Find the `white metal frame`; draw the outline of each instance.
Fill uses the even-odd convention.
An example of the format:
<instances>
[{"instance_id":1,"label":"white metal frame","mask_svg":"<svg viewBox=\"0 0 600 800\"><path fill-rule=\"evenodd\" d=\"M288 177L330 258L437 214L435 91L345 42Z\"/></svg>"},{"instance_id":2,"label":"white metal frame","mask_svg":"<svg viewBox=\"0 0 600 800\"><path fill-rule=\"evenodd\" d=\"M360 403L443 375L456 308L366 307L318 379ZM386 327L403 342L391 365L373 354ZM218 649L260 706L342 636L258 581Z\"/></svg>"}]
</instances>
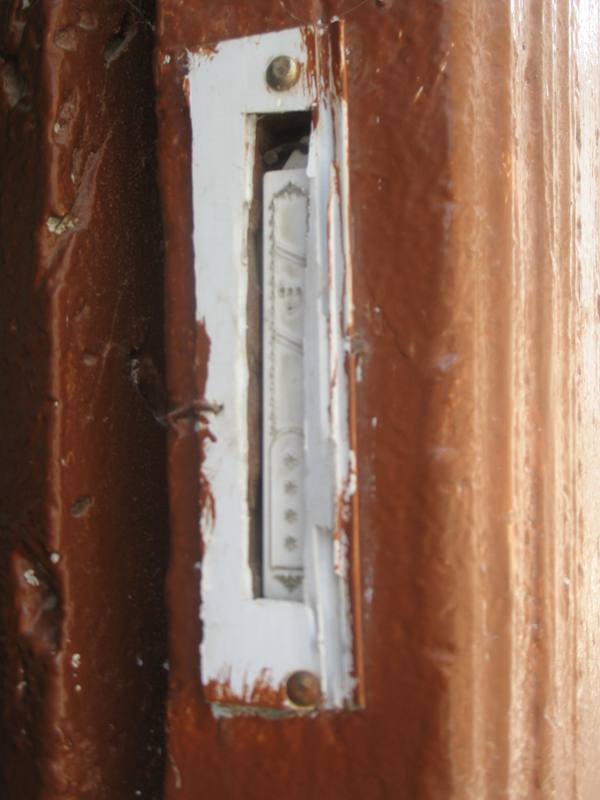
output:
<instances>
[{"instance_id":1,"label":"white metal frame","mask_svg":"<svg viewBox=\"0 0 600 800\"><path fill-rule=\"evenodd\" d=\"M201 666L203 683L222 688L222 697L251 703L259 686L278 691L293 672L306 669L320 677L324 707L339 708L349 703L355 688L346 540L339 528L339 502L348 503L355 489L354 458L350 445L347 364L352 308L348 251L347 132L345 100L327 90L329 66L317 57L309 74L307 39L320 34L299 28L219 43L215 51L190 54L188 79L191 109L195 269L197 319L204 325L211 344L205 398L223 409L211 418L212 441L207 442L202 468L214 500L214 508L203 513L200 526L204 546L201 613L203 628ZM249 561L247 388L248 384L247 344L248 234L253 191L256 120L258 114L315 109L318 122L311 135L308 168L310 212L304 329L304 380L305 514L303 602L255 597ZM278 92L268 88L264 76L272 57L290 55L302 64L301 80L288 91Z\"/></svg>"}]
</instances>

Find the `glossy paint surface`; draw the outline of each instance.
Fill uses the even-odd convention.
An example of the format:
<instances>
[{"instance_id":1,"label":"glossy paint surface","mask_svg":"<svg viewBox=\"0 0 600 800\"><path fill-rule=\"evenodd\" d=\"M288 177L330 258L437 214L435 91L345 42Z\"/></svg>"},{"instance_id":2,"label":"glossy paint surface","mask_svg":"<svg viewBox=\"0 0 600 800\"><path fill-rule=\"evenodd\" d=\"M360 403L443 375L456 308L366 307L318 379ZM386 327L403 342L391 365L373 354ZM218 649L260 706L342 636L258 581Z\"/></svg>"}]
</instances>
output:
<instances>
[{"instance_id":1,"label":"glossy paint surface","mask_svg":"<svg viewBox=\"0 0 600 800\"><path fill-rule=\"evenodd\" d=\"M163 586L167 524L164 428L156 419L165 412L159 390L162 355L162 277L160 219L155 173L150 4L117 2L19 2L4 2L0 11L0 160L0 335L2 468L0 472L0 557L2 720L0 731L0 795L7 800L93 800L159 796L161 789L166 646Z\"/></svg>"},{"instance_id":2,"label":"glossy paint surface","mask_svg":"<svg viewBox=\"0 0 600 800\"><path fill-rule=\"evenodd\" d=\"M366 709L358 714L273 722L251 718L213 721L202 695L196 662L198 590L193 564L200 557L196 502L206 503L185 480L201 465L202 437L173 438L170 451L171 484L178 502L171 516L173 541L169 582L171 667L167 798L340 797L407 798L594 797L598 787L597 570L596 515L598 358L597 139L598 4L591 2L492 2L488 0L321 2L194 3L162 0L157 49L162 184L167 235L168 317L190 336L186 355L172 358L168 374L171 391L182 394L192 383L201 396L211 344L201 326L194 331L189 218L189 134L183 85L185 48L215 48L222 39L344 16L347 32L348 94L357 353L360 359L357 408Z\"/></svg>"},{"instance_id":3,"label":"glossy paint surface","mask_svg":"<svg viewBox=\"0 0 600 800\"><path fill-rule=\"evenodd\" d=\"M596 799L599 793L598 731L600 727L598 492L599 440L598 94L600 15L597 0L309 0L161 0L156 28L155 97L150 74L151 29L143 2L19 1L1 6L0 363L2 367L0 506L2 693L0 793L9 800L163 797L173 800L360 798L413 800ZM298 720L214 719L199 680L199 514L211 501L202 468L204 430L197 431L212 344L195 316L191 215L190 129L184 81L188 48L214 49L220 40L310 23L328 26L337 16L346 23L356 332L358 458L365 679L365 710ZM154 104L158 110L162 214L165 222L168 404L160 389L162 319L160 218L153 160ZM167 530L171 536L166 603L169 617L168 751L163 754L165 629L162 581ZM165 510L163 425L168 425L169 521Z\"/></svg>"}]
</instances>

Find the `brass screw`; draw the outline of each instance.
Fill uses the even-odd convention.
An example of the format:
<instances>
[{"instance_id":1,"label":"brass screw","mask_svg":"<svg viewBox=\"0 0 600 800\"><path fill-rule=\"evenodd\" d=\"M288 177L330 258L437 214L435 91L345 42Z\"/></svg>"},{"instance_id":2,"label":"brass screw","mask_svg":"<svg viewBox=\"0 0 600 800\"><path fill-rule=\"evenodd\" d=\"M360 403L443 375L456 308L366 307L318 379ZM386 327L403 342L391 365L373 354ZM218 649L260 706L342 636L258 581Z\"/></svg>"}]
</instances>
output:
<instances>
[{"instance_id":1,"label":"brass screw","mask_svg":"<svg viewBox=\"0 0 600 800\"><path fill-rule=\"evenodd\" d=\"M287 682L287 694L290 701L295 705L301 707L312 707L316 705L320 698L320 686L319 679L313 673L302 670L294 673L290 676Z\"/></svg>"},{"instance_id":2,"label":"brass screw","mask_svg":"<svg viewBox=\"0 0 600 800\"><path fill-rule=\"evenodd\" d=\"M297 83L299 79L301 68L299 63L296 59L283 55L275 58L269 63L266 74L266 79L269 86L276 91L284 91L289 89Z\"/></svg>"}]
</instances>

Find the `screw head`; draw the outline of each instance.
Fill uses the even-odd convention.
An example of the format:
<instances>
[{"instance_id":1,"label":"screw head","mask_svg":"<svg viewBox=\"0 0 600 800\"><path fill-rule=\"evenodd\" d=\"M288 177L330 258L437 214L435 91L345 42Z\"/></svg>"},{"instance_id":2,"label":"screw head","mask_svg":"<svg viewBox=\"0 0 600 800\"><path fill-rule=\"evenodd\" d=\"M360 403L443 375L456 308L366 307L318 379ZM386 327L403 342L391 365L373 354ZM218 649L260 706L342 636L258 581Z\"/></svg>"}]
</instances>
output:
<instances>
[{"instance_id":1,"label":"screw head","mask_svg":"<svg viewBox=\"0 0 600 800\"><path fill-rule=\"evenodd\" d=\"M289 89L297 83L299 79L301 70L299 62L295 59L288 56L282 55L276 57L269 63L266 74L266 80L268 85L273 89L277 91L284 91Z\"/></svg>"},{"instance_id":2,"label":"screw head","mask_svg":"<svg viewBox=\"0 0 600 800\"><path fill-rule=\"evenodd\" d=\"M311 707L317 704L321 695L319 679L312 672L302 670L294 673L288 679L286 688L289 700L295 705L301 707Z\"/></svg>"}]
</instances>

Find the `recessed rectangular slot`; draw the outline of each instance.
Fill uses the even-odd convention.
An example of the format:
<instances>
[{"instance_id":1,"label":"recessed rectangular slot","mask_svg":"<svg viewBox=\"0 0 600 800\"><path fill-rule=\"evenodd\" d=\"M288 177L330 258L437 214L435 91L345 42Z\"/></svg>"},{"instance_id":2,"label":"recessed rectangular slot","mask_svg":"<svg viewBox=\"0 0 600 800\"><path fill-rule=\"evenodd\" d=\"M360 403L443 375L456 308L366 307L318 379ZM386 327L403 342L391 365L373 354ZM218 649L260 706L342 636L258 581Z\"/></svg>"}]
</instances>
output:
<instances>
[{"instance_id":1,"label":"recessed rectangular slot","mask_svg":"<svg viewBox=\"0 0 600 800\"><path fill-rule=\"evenodd\" d=\"M249 398L248 403L250 546L249 550L255 596L302 601L304 520L303 394L304 390L303 317L304 273L307 267L308 203L308 178L306 174L311 124L310 111L255 116L256 153L254 177L254 203L250 214L248 308Z\"/></svg>"}]
</instances>

